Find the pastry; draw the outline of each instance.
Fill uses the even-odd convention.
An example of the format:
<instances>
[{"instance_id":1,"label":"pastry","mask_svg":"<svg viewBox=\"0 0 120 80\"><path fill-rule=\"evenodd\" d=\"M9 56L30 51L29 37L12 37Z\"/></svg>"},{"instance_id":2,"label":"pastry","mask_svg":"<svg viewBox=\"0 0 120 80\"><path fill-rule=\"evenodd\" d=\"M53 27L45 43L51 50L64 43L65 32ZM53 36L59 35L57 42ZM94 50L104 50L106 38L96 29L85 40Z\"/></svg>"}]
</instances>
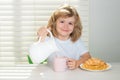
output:
<instances>
[{"instance_id":1,"label":"pastry","mask_svg":"<svg viewBox=\"0 0 120 80\"><path fill-rule=\"evenodd\" d=\"M100 59L96 58L91 58L89 59L83 63L82 67L89 70L104 70L108 68L108 67L107 63Z\"/></svg>"}]
</instances>

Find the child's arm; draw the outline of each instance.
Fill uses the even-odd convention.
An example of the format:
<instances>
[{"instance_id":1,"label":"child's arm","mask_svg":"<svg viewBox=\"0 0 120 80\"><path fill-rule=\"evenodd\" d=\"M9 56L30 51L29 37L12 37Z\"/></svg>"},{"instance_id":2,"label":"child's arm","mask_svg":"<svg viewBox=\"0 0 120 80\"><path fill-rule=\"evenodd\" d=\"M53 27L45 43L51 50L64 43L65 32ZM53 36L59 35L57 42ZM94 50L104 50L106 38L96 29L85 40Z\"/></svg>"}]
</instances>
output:
<instances>
[{"instance_id":1,"label":"child's arm","mask_svg":"<svg viewBox=\"0 0 120 80\"><path fill-rule=\"evenodd\" d=\"M83 54L79 60L77 60L69 58L67 64L69 69L75 69L79 67L81 63L82 64L83 63L90 58L92 57L90 56L89 52L87 52Z\"/></svg>"}]
</instances>

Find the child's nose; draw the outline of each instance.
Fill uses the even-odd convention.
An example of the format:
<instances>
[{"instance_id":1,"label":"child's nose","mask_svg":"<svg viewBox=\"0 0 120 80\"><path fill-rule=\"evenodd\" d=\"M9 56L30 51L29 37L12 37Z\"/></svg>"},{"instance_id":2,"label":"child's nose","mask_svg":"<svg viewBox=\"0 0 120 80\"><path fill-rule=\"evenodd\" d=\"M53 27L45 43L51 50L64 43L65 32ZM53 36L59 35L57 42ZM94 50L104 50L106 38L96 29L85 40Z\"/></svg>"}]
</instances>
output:
<instances>
[{"instance_id":1,"label":"child's nose","mask_svg":"<svg viewBox=\"0 0 120 80\"><path fill-rule=\"evenodd\" d=\"M68 28L68 24L66 22L64 25L65 28Z\"/></svg>"}]
</instances>

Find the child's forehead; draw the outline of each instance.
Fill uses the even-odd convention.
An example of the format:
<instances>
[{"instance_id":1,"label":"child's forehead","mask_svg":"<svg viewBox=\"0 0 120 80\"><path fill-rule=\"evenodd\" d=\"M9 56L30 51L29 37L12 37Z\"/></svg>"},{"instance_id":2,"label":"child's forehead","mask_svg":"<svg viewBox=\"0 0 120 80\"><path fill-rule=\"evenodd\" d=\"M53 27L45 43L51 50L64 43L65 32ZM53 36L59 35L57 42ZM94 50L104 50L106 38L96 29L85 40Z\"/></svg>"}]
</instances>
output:
<instances>
[{"instance_id":1,"label":"child's forehead","mask_svg":"<svg viewBox=\"0 0 120 80\"><path fill-rule=\"evenodd\" d=\"M70 17L59 17L58 20L68 20L74 22L75 20L74 16Z\"/></svg>"},{"instance_id":2,"label":"child's forehead","mask_svg":"<svg viewBox=\"0 0 120 80\"><path fill-rule=\"evenodd\" d=\"M70 19L75 18L73 16L71 17L65 16L67 17L60 17L57 19Z\"/></svg>"}]
</instances>

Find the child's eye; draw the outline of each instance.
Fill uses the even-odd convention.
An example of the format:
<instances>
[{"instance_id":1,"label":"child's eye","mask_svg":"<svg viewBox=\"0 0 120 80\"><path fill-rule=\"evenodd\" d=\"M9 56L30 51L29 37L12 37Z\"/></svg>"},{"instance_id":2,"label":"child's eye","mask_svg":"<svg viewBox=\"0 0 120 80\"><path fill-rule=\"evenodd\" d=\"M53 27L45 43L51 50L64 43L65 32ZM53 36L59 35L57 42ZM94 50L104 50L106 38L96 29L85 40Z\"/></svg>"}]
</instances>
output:
<instances>
[{"instance_id":1,"label":"child's eye","mask_svg":"<svg viewBox=\"0 0 120 80\"><path fill-rule=\"evenodd\" d=\"M73 23L68 23L71 25L73 25Z\"/></svg>"},{"instance_id":2,"label":"child's eye","mask_svg":"<svg viewBox=\"0 0 120 80\"><path fill-rule=\"evenodd\" d=\"M64 23L64 21L60 21L60 23Z\"/></svg>"}]
</instances>

